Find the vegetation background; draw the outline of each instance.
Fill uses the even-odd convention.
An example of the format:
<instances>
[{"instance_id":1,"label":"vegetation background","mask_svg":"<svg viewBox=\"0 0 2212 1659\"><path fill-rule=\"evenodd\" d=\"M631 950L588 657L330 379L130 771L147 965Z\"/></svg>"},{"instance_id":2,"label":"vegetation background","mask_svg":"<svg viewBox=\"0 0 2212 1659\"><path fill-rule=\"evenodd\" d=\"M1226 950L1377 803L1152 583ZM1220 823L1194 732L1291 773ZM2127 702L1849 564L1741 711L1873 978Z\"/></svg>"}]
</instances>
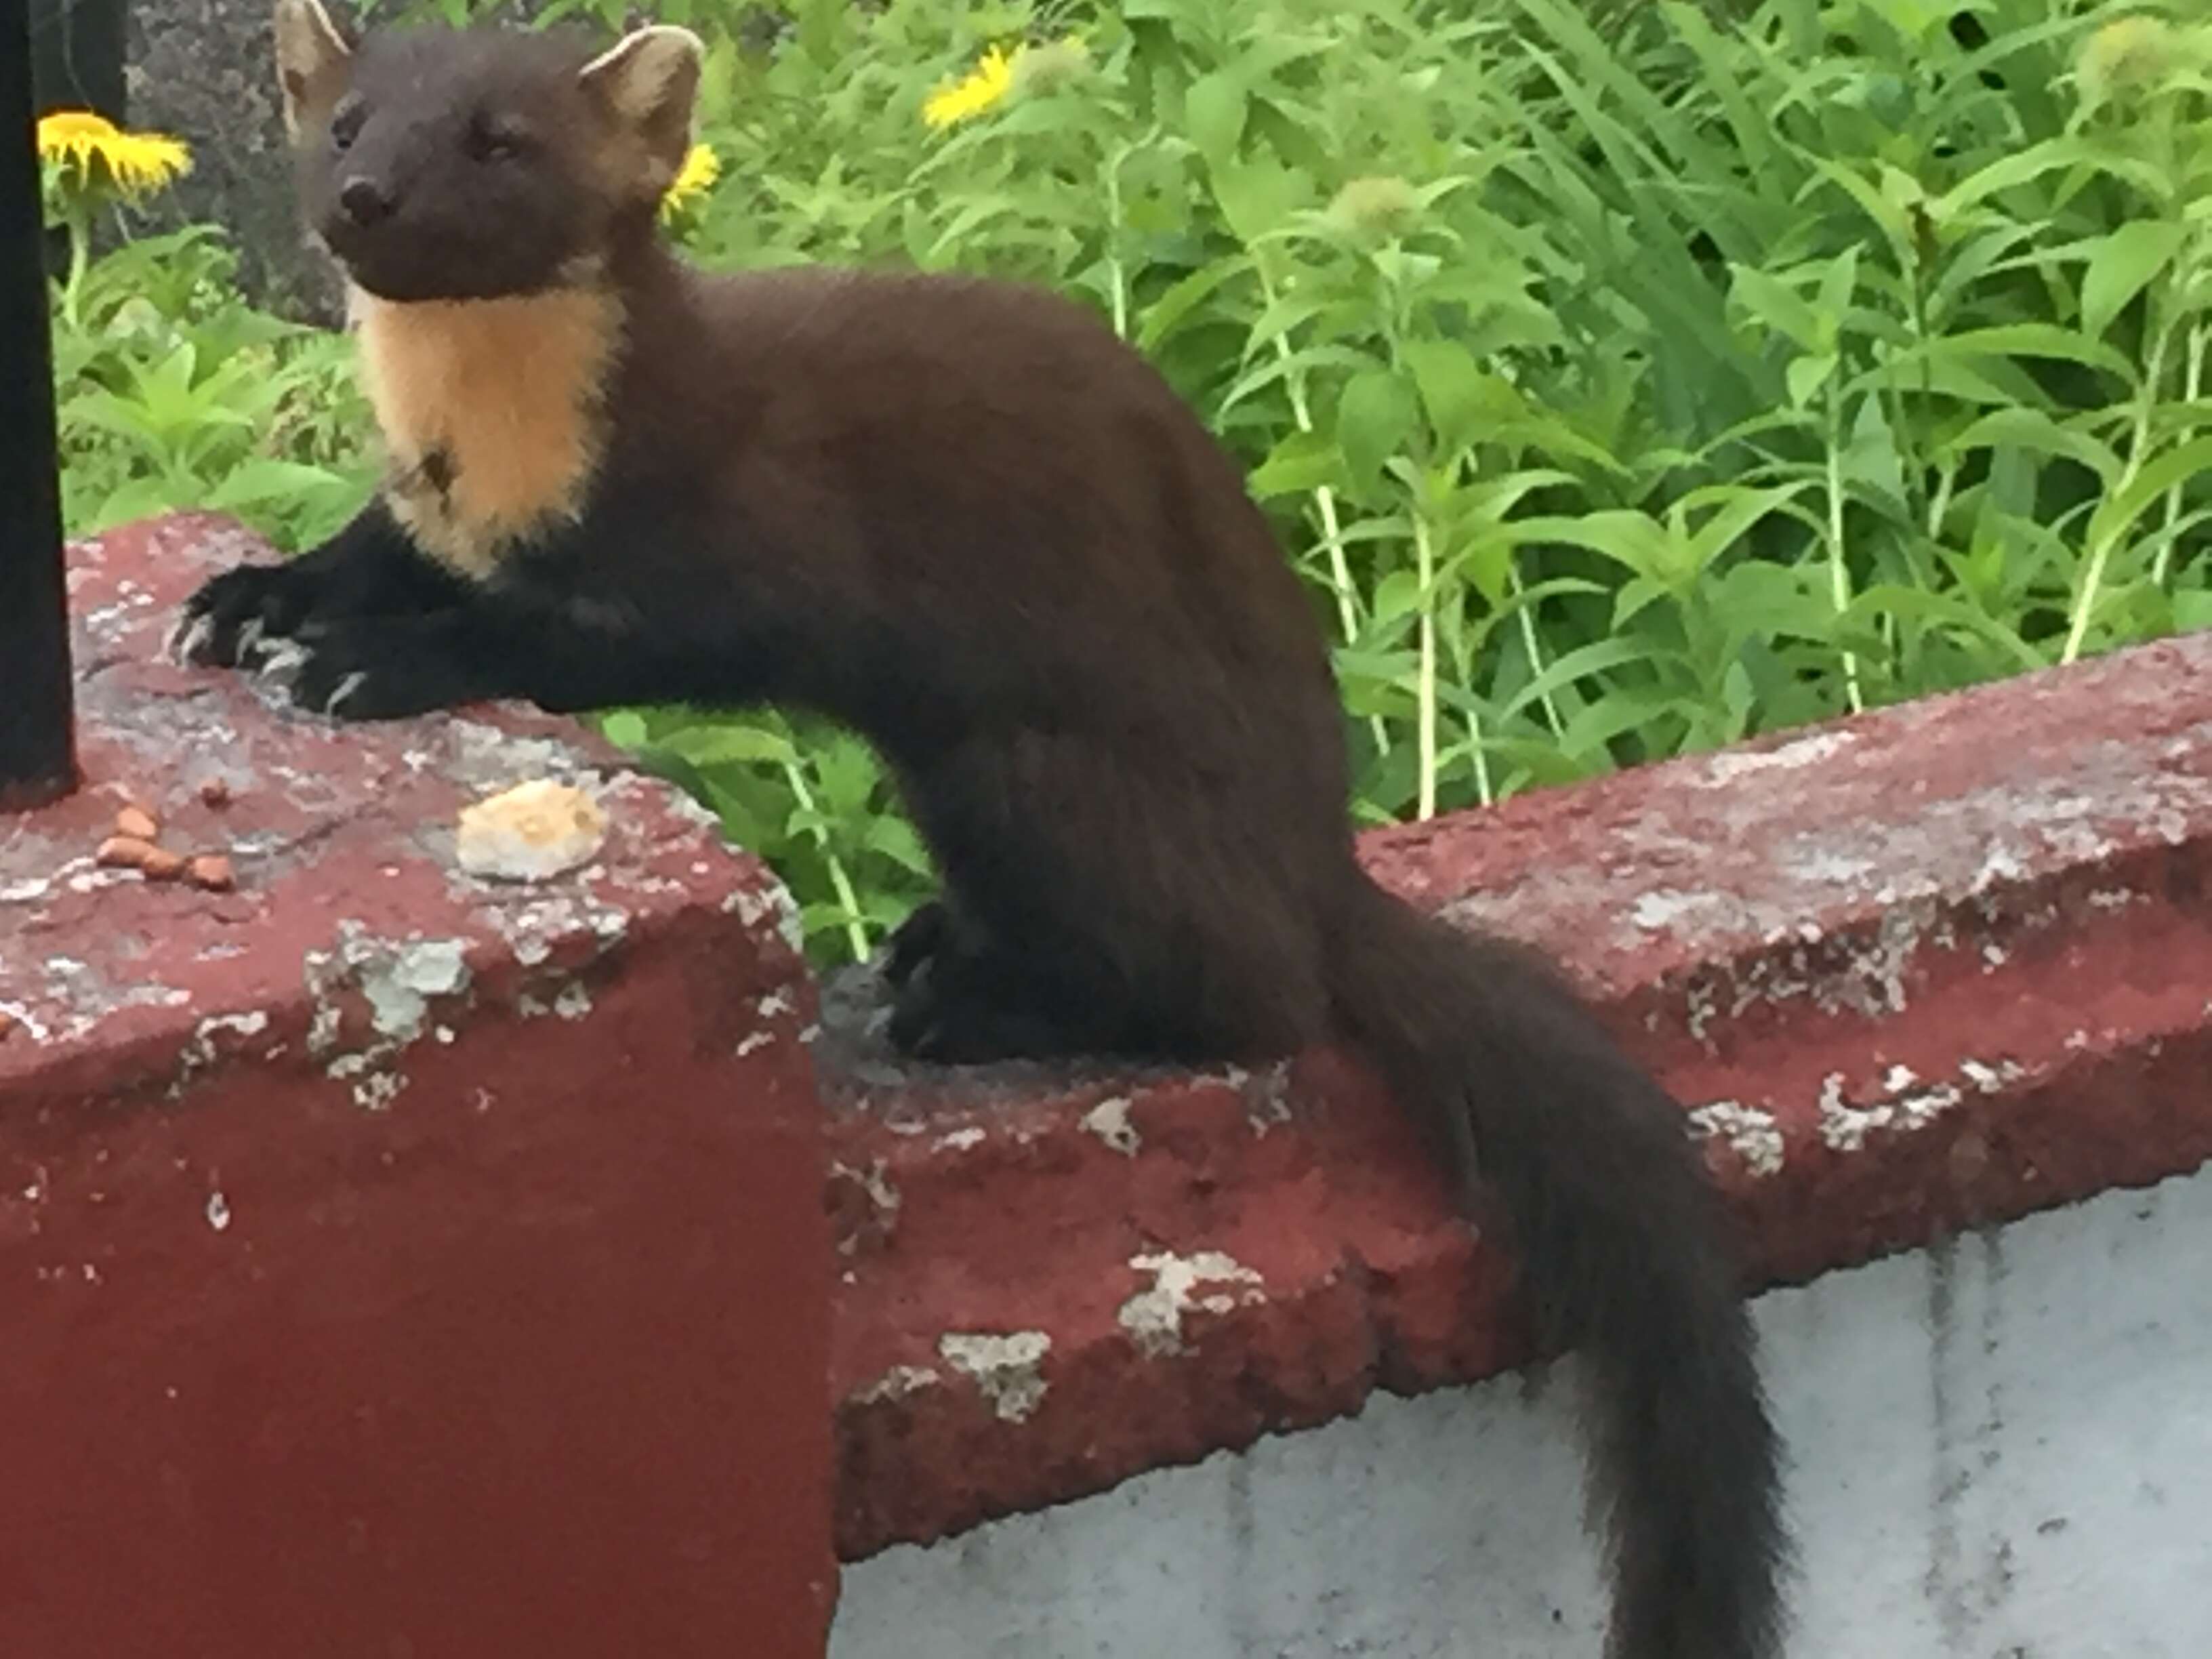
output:
<instances>
[{"instance_id":1,"label":"vegetation background","mask_svg":"<svg viewBox=\"0 0 2212 1659\"><path fill-rule=\"evenodd\" d=\"M1364 820L1400 820L2210 623L2212 34L2187 11L2055 0L1124 0L1121 3L792 0L776 13L732 0L661 0L653 11L709 41L699 163L668 205L670 233L710 266L825 260L995 272L1079 295L1158 364L1243 462L1334 641ZM227 508L297 549L336 529L369 489L377 462L343 339L253 309L238 295L222 229L198 226L76 261L58 285L55 349L72 532L176 506ZM871 757L850 735L777 715L654 708L606 716L608 733L696 792L791 884L823 959L864 952L927 888L926 860ZM116 167L128 134L48 159L49 204L77 246L165 176ZM623 0L404 0L376 11L461 21L492 10L616 30L631 20Z\"/></svg>"}]
</instances>

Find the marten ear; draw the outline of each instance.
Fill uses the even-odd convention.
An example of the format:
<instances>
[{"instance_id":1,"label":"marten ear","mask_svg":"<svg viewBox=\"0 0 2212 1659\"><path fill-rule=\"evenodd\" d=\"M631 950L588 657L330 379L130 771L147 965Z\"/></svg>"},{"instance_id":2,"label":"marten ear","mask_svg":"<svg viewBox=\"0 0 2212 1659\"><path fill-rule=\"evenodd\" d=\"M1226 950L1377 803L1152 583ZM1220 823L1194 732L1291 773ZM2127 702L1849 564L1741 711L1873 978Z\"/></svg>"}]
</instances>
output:
<instances>
[{"instance_id":1,"label":"marten ear","mask_svg":"<svg viewBox=\"0 0 2212 1659\"><path fill-rule=\"evenodd\" d=\"M602 100L606 109L642 144L644 175L638 182L644 194L657 198L676 177L690 147L694 109L704 51L699 38L686 28L654 25L635 31L611 49L586 65L580 73L581 84Z\"/></svg>"},{"instance_id":2,"label":"marten ear","mask_svg":"<svg viewBox=\"0 0 2212 1659\"><path fill-rule=\"evenodd\" d=\"M288 133L296 139L302 129L325 118L343 92L351 59L351 48L319 0L276 0L274 16L276 53Z\"/></svg>"}]
</instances>

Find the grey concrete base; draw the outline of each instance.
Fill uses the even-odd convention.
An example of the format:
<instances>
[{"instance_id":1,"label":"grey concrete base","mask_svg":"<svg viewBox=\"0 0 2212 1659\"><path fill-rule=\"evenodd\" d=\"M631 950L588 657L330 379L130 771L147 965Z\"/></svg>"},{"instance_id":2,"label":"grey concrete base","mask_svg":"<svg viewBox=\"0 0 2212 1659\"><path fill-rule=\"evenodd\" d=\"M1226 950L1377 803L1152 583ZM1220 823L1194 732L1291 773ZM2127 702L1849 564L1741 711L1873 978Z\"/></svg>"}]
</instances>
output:
<instances>
[{"instance_id":1,"label":"grey concrete base","mask_svg":"<svg viewBox=\"0 0 2212 1659\"><path fill-rule=\"evenodd\" d=\"M2125 1192L1765 1296L1757 1304L1778 1409L1795 1459L1790 1495L1802 1553L1792 1654L1828 1659L2197 1659L2212 1653L2212 1169L2145 1192ZM1579 1527L1579 1469L1565 1392L1509 1378L1412 1401L1377 1400L1361 1418L1134 1480L1097 1498L993 1525L933 1548L899 1547L847 1571L832 1659L1597 1659L1603 1606L1594 1550Z\"/></svg>"}]
</instances>

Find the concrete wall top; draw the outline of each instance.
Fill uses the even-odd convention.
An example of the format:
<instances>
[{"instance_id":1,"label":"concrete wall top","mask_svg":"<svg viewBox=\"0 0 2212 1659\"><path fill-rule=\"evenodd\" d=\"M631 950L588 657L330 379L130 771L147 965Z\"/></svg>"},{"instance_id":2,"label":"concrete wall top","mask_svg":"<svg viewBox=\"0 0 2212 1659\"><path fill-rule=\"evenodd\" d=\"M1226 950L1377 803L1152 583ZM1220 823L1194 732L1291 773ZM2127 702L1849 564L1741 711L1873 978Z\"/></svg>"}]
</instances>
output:
<instances>
[{"instance_id":1,"label":"concrete wall top","mask_svg":"<svg viewBox=\"0 0 2212 1659\"><path fill-rule=\"evenodd\" d=\"M866 971L814 985L793 949L788 900L756 861L723 848L703 817L567 724L501 710L343 731L281 714L242 683L159 661L158 633L200 573L254 550L234 526L167 520L72 550L88 787L68 803L0 827L0 1265L37 1320L0 1363L0 1424L36 1422L55 1379L101 1366L137 1388L185 1352L209 1389L240 1333L295 1332L304 1272L369 1275L306 1365L327 1406L338 1360L374 1373L453 1253L495 1264L464 1301L545 1316L490 1317L471 1353L552 1425L577 1420L574 1379L639 1424L684 1504L763 1491L758 1475L680 1451L757 1407L790 1447L835 1445L836 1548L849 1560L1359 1411L1369 1396L1488 1375L1529 1358L1506 1256L1455 1217L1414 1134L1360 1066L1335 1052L1202 1074L903 1067L882 1052ZM1797 1281L1946 1234L2196 1168L2212 1151L2212 639L2183 640L1366 837L1371 867L1413 900L1552 950L1680 1097L1749 1237L1761 1282ZM452 817L470 796L543 774L590 781L614 820L605 856L547 888L494 888L453 870ZM91 857L125 794L159 810L173 844L233 858L234 891L149 882ZM597 1286L604 1328L631 1333L646 1308L661 1365L575 1366L596 1332L544 1315L547 1278ZM10 1468L143 1472L181 1443L155 1419L101 1463L93 1437L0 1446ZM411 1446L477 1478L460 1418ZM282 1486L280 1458L260 1468L265 1521L311 1498ZM255 1420L236 1413L191 1431L255 1447ZM498 1242L520 1237L544 1250L533 1276ZM105 1511L88 1498L73 1513L88 1548ZM661 1530L695 1568L717 1550ZM404 1367L380 1377L391 1399L423 1381ZM370 1482L368 1434L343 1478Z\"/></svg>"},{"instance_id":2,"label":"concrete wall top","mask_svg":"<svg viewBox=\"0 0 2212 1659\"><path fill-rule=\"evenodd\" d=\"M1364 838L1364 855L1384 882L1419 902L1553 951L1682 1102L1748 1235L1761 1283L1799 1280L1948 1233L2195 1168L2212 1147L2212 638L2194 637L1627 773ZM1322 1053L1252 1076L938 1075L893 1065L868 1036L864 986L830 996L822 1067L834 1098L831 1195L843 1268L834 1367L841 1441L840 1546L848 1559L1108 1486L1132 1474L1358 1411L1373 1389L1411 1391L1490 1373L1528 1356L1506 1259L1450 1216L1422 1150L1358 1066Z\"/></svg>"}]
</instances>

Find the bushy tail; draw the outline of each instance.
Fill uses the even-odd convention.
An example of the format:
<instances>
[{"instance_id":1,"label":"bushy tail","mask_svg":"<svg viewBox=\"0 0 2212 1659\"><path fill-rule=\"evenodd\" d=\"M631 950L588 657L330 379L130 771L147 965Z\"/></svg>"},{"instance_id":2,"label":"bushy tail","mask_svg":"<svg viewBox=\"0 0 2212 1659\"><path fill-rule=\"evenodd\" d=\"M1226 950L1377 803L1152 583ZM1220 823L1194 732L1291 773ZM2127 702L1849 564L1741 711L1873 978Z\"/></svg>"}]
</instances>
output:
<instances>
[{"instance_id":1,"label":"bushy tail","mask_svg":"<svg viewBox=\"0 0 2212 1659\"><path fill-rule=\"evenodd\" d=\"M1780 1510L1778 1452L1756 1366L1754 1340L1722 1230L1723 1217L1677 1105L1623 1054L1550 968L1516 949L1425 918L1362 879L1339 938L1331 992L1340 1022L1410 1109L1430 1117L1444 1144L1503 1203L1528 1300L1547 1340L1578 1351L1589 1378L1594 1495L1608 1526L1617 1582L1610 1652L1618 1659L1770 1659L1780 1644L1779 1578L1788 1545Z\"/></svg>"}]
</instances>

